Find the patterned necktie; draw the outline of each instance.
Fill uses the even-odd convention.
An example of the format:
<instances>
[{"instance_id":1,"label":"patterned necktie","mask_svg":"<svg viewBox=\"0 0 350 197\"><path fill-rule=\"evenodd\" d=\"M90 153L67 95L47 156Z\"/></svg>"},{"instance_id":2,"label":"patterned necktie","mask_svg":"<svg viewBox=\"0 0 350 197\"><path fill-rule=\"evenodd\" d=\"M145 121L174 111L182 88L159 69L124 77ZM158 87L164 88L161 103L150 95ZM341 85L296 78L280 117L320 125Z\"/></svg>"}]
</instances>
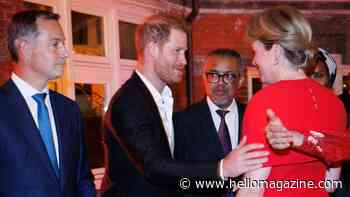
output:
<instances>
[{"instance_id":1,"label":"patterned necktie","mask_svg":"<svg viewBox=\"0 0 350 197\"><path fill-rule=\"evenodd\" d=\"M225 120L225 115L230 111L224 110L218 110L216 111L221 118L218 135L222 145L224 151L224 155L227 155L232 149L232 147L229 132L228 127ZM221 196L222 197L234 197L235 195L233 192L229 191L228 192L224 192Z\"/></svg>"},{"instance_id":2,"label":"patterned necktie","mask_svg":"<svg viewBox=\"0 0 350 197\"><path fill-rule=\"evenodd\" d=\"M222 145L224 152L225 155L229 153L232 149L232 147L229 133L227 125L225 121L225 115L230 111L220 110L215 111L218 113L221 118L218 135Z\"/></svg>"},{"instance_id":3,"label":"patterned necktie","mask_svg":"<svg viewBox=\"0 0 350 197\"><path fill-rule=\"evenodd\" d=\"M38 108L37 107L38 122L40 134L44 143L49 157L53 168L57 177L59 177L59 172L56 154L54 144L53 142L52 131L49 117L48 110L45 104L45 98L47 94L45 93L39 93L32 96L35 101L36 101Z\"/></svg>"}]
</instances>

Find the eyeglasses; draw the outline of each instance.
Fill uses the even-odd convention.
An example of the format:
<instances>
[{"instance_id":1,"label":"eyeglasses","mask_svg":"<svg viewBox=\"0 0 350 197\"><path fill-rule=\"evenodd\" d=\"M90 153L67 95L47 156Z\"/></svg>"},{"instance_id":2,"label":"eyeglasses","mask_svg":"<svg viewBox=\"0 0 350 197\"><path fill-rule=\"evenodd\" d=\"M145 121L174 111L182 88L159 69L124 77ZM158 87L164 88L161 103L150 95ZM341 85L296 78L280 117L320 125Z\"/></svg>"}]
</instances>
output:
<instances>
[{"instance_id":1,"label":"eyeglasses","mask_svg":"<svg viewBox=\"0 0 350 197\"><path fill-rule=\"evenodd\" d=\"M233 73L226 73L220 74L216 72L206 72L206 76L209 83L218 83L221 77L223 81L223 82L227 84L232 84L237 79L237 75Z\"/></svg>"}]
</instances>

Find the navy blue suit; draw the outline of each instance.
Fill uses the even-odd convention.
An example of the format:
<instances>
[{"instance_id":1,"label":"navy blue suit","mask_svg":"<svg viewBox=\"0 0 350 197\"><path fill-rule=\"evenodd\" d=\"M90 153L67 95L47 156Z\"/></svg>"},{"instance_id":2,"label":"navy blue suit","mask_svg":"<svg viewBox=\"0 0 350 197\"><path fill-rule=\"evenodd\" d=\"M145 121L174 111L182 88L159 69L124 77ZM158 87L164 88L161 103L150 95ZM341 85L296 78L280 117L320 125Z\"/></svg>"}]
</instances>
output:
<instances>
[{"instance_id":1,"label":"navy blue suit","mask_svg":"<svg viewBox=\"0 0 350 197\"><path fill-rule=\"evenodd\" d=\"M78 105L73 101L64 96L50 90L50 100L54 114L58 140L59 154L60 174L58 178L55 174L53 168L50 164L50 161L38 129L34 121L27 105L24 99L12 80L8 80L4 85L0 87L0 108L2 113L0 113L0 197L92 197L96 196L91 174L90 169L88 168L83 140L83 131L80 113Z\"/></svg>"}]
</instances>

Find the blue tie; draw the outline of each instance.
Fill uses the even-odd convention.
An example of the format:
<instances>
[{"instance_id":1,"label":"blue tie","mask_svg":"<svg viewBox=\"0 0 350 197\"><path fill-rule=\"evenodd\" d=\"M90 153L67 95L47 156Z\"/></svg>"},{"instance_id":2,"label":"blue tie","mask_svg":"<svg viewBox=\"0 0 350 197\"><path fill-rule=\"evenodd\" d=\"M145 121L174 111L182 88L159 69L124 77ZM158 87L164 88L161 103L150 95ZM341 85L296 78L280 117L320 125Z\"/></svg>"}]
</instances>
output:
<instances>
[{"instance_id":1,"label":"blue tie","mask_svg":"<svg viewBox=\"0 0 350 197\"><path fill-rule=\"evenodd\" d=\"M36 102L38 107L37 111L39 128L42 139L44 141L47 152L54 170L57 177L59 177L59 171L58 167L56 154L54 144L53 142L52 131L49 117L48 110L45 104L45 98L47 94L45 93L39 93L32 96L33 98Z\"/></svg>"}]
</instances>

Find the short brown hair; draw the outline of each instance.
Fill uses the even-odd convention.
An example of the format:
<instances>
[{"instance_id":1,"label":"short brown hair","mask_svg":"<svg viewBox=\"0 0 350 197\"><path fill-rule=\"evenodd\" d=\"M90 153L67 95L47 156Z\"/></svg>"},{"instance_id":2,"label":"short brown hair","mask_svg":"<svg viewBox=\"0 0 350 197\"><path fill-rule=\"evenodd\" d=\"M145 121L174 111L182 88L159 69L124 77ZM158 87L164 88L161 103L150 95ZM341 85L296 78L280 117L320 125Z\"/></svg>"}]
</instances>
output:
<instances>
[{"instance_id":1,"label":"short brown hair","mask_svg":"<svg viewBox=\"0 0 350 197\"><path fill-rule=\"evenodd\" d=\"M50 20L54 20L58 21L59 19L59 15L57 14L46 11L38 10L28 10L26 11L22 11L17 13L13 16L8 28L7 33L8 33L7 38L8 49L10 53L11 57L12 60L16 62L18 61L18 53L15 44L16 39L23 37L30 36L37 36L38 32L38 31L36 22L38 18Z\"/></svg>"},{"instance_id":2,"label":"short brown hair","mask_svg":"<svg viewBox=\"0 0 350 197\"><path fill-rule=\"evenodd\" d=\"M310 25L301 12L294 8L289 6L278 6L273 8L267 9L253 17L248 26L247 32L248 36L253 40L258 40L263 43L266 49L270 50L273 44L279 44L284 50L286 58L294 65L304 65L308 57L311 53L313 48L311 43L312 35L312 31Z\"/></svg>"},{"instance_id":3,"label":"short brown hair","mask_svg":"<svg viewBox=\"0 0 350 197\"><path fill-rule=\"evenodd\" d=\"M186 25L182 19L162 13L162 14L153 15L147 18L146 18L145 22L137 27L135 35L135 43L136 49L138 54L143 54L145 46L150 42L154 42L159 43L161 47L166 41L168 41L171 29L174 29L182 31L186 33L187 33Z\"/></svg>"}]
</instances>

